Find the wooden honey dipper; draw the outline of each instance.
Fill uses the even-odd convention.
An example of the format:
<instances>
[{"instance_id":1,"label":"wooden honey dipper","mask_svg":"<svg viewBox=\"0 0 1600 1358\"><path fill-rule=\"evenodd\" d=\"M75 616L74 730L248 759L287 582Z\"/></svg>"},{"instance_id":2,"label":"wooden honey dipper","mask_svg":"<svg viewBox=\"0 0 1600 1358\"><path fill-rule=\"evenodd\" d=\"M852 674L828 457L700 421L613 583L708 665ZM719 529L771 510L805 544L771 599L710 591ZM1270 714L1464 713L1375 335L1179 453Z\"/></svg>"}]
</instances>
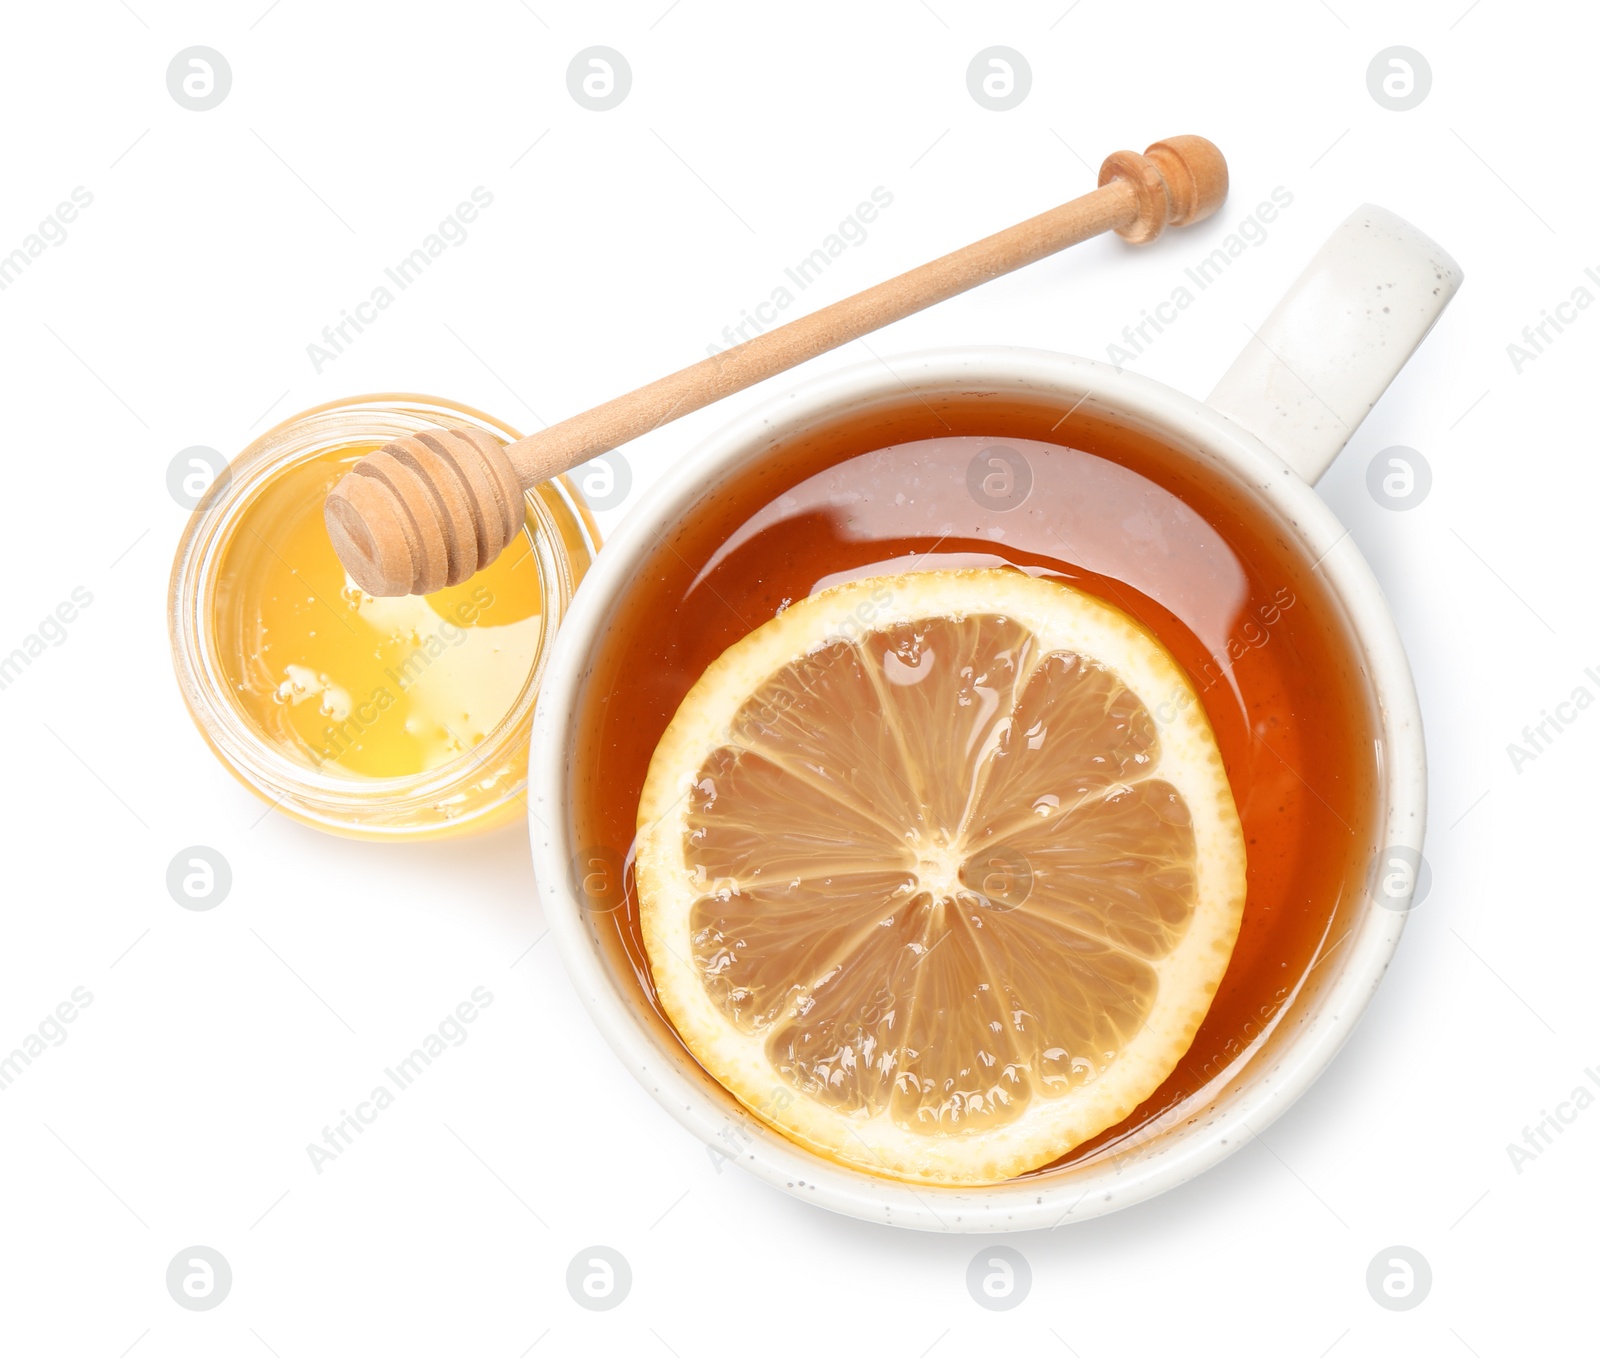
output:
<instances>
[{"instance_id":1,"label":"wooden honey dipper","mask_svg":"<svg viewBox=\"0 0 1600 1358\"><path fill-rule=\"evenodd\" d=\"M1227 164L1214 144L1198 136L1177 136L1154 144L1143 154L1118 151L1104 161L1096 190L961 249L795 320L507 446L477 428L443 428L396 440L359 460L326 497L325 522L338 556L357 585L374 596L425 594L463 581L493 561L524 525L523 492L672 420L971 288L1111 229L1134 244L1153 240L1168 225L1186 225L1210 216L1227 196Z\"/></svg>"}]
</instances>

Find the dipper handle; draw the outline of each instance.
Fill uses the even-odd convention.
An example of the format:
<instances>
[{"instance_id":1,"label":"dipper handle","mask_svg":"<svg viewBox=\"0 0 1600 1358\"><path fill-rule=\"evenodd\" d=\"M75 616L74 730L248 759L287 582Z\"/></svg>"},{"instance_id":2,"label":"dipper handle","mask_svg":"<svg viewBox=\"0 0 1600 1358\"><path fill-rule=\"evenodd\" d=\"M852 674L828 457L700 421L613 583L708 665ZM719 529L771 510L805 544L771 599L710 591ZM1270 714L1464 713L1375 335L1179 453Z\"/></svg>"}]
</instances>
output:
<instances>
[{"instance_id":1,"label":"dipper handle","mask_svg":"<svg viewBox=\"0 0 1600 1358\"><path fill-rule=\"evenodd\" d=\"M374 596L426 593L463 581L493 560L523 525L523 492L670 421L968 289L1111 229L1134 244L1152 240L1168 225L1184 225L1209 217L1227 196L1226 162L1213 144L1198 136L1177 136L1154 144L1143 154L1116 151L1102 165L1097 190L763 334L504 447L481 430L443 429L395 441L358 462L329 493L324 515L335 550L356 584Z\"/></svg>"}]
</instances>

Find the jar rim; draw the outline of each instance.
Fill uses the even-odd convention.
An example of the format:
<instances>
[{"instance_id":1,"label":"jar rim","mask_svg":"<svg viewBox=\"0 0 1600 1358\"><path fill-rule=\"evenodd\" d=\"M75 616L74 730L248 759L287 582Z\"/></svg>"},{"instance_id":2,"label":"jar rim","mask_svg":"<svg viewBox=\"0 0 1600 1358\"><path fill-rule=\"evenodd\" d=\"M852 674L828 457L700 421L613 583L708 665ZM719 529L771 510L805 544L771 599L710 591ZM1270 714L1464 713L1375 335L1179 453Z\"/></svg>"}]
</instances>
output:
<instances>
[{"instance_id":1,"label":"jar rim","mask_svg":"<svg viewBox=\"0 0 1600 1358\"><path fill-rule=\"evenodd\" d=\"M377 393L328 401L289 416L255 439L227 465L192 510L175 554L168 595L169 636L179 688L200 733L229 771L271 806L317 828L369 838L416 838L465 831L501 814L513 798L525 801L527 744L533 709L555 635L582 574L598 549L598 533L583 499L563 477L524 495L524 533L528 535L543 601L534 659L514 702L477 744L435 767L412 774L371 777L335 776L306 765L274 746L239 706L225 675L215 634L215 597L219 570L244 514L271 482L295 466L357 440L386 440L445 424L470 424L510 443L521 436L513 426L472 407L443 398L403 393ZM556 514L571 515L584 556L575 570ZM452 808L479 784L494 778L504 783L460 814ZM506 759L513 760L512 777L503 774Z\"/></svg>"}]
</instances>

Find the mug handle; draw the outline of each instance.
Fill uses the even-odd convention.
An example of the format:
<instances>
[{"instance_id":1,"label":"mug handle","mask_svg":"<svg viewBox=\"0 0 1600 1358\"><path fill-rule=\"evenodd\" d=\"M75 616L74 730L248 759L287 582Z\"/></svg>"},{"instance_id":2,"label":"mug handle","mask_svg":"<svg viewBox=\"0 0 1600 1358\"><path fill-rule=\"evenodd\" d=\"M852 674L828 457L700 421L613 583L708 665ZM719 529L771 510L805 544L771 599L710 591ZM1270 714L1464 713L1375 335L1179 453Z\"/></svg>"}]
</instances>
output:
<instances>
[{"instance_id":1,"label":"mug handle","mask_svg":"<svg viewBox=\"0 0 1600 1358\"><path fill-rule=\"evenodd\" d=\"M1205 403L1258 437L1308 483L1316 483L1438 319L1462 282L1462 270L1444 250L1405 220L1383 208L1366 203L1334 231L1212 391Z\"/></svg>"}]
</instances>

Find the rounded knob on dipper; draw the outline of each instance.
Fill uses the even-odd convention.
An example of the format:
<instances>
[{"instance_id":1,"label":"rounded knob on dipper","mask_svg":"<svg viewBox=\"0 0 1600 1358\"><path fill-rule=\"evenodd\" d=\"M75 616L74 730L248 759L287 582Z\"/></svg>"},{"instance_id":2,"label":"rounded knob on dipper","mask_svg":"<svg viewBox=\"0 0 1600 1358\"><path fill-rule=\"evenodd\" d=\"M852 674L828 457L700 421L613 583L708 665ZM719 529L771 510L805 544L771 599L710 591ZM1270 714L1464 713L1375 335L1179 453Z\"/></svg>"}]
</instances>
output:
<instances>
[{"instance_id":1,"label":"rounded knob on dipper","mask_svg":"<svg viewBox=\"0 0 1600 1358\"><path fill-rule=\"evenodd\" d=\"M1187 225L1211 216L1226 198L1229 180L1226 162L1218 148L1207 139L1193 135L1180 135L1152 144L1143 155L1127 151L1114 152L1102 165L1098 182L1102 186L1120 179L1132 187L1138 202L1138 218L1116 230L1131 243L1144 243L1157 237L1167 225Z\"/></svg>"}]
</instances>

